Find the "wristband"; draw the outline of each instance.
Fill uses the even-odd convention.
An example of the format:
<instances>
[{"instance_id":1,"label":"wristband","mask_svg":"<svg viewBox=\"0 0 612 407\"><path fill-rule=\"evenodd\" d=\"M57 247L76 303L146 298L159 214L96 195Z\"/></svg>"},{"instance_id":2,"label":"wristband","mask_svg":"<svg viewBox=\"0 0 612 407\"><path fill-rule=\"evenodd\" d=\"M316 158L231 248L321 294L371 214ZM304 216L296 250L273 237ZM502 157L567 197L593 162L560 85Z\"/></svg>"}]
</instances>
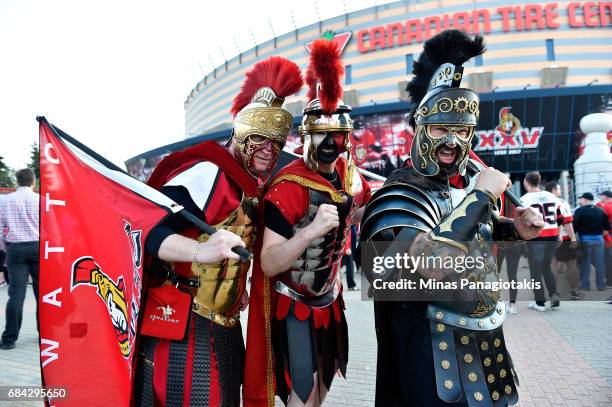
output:
<instances>
[{"instance_id":1,"label":"wristband","mask_svg":"<svg viewBox=\"0 0 612 407\"><path fill-rule=\"evenodd\" d=\"M197 241L195 241L195 244L193 250L193 262L198 263L197 258L198 253L199 251L200 243Z\"/></svg>"},{"instance_id":2,"label":"wristband","mask_svg":"<svg viewBox=\"0 0 612 407\"><path fill-rule=\"evenodd\" d=\"M497 202L497 198L495 197L493 193L492 193L488 190L484 188L475 188L475 190L481 191L487 195L491 201L492 204L496 206Z\"/></svg>"}]
</instances>

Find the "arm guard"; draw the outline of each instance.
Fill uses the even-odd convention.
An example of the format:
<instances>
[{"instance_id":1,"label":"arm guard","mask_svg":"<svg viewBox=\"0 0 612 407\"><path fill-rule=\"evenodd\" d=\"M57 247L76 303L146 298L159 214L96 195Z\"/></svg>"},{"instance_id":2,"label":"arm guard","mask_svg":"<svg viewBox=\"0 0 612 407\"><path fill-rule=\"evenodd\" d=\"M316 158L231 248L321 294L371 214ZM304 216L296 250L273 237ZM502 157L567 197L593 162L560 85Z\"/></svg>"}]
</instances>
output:
<instances>
[{"instance_id":1,"label":"arm guard","mask_svg":"<svg viewBox=\"0 0 612 407\"><path fill-rule=\"evenodd\" d=\"M467 195L463 201L441 222L429 233L429 237L433 240L453 245L468 254L468 248L464 243L473 239L478 223L486 222L487 218L491 213L492 200L488 194L479 190L475 190Z\"/></svg>"}]
</instances>

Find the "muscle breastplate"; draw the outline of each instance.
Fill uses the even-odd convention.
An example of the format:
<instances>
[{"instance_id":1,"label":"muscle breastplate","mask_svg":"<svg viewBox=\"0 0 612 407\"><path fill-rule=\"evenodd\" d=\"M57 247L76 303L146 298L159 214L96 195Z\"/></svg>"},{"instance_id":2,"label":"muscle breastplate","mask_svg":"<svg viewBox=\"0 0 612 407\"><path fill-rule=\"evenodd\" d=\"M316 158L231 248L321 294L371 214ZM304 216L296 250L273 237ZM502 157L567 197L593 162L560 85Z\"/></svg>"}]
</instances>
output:
<instances>
[{"instance_id":1,"label":"muscle breastplate","mask_svg":"<svg viewBox=\"0 0 612 407\"><path fill-rule=\"evenodd\" d=\"M321 204L335 205L338 209L339 219L339 226L323 237L311 241L306 249L294 263L288 271L281 274L279 280L296 292L305 297L321 296L333 290L336 283L338 272L353 214L356 206L353 197L341 191L344 198L343 202L339 204L332 201L328 194L310 188L308 210L305 216L295 224L293 228L294 234L312 223Z\"/></svg>"},{"instance_id":2,"label":"muscle breastplate","mask_svg":"<svg viewBox=\"0 0 612 407\"><path fill-rule=\"evenodd\" d=\"M238 312L240 300L246 286L246 278L250 263L241 262L237 260L225 260L214 264L192 263L192 278L198 279L200 284L194 297L193 311L222 325L231 326L235 325L235 317ZM216 230L223 229L239 235L245 243L247 249L251 249L255 240L255 229L253 219L257 199L243 197L241 203L226 219L214 226ZM198 237L198 241L203 242L208 241L208 235L203 234Z\"/></svg>"}]
</instances>

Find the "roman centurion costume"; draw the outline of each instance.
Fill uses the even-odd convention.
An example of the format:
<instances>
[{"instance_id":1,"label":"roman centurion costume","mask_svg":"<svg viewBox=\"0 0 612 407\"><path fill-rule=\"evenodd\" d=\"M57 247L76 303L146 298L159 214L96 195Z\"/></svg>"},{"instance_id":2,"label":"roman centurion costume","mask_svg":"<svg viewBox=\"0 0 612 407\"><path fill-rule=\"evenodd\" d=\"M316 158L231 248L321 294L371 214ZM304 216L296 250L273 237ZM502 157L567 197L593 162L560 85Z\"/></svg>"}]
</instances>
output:
<instances>
[{"instance_id":1,"label":"roman centurion costume","mask_svg":"<svg viewBox=\"0 0 612 407\"><path fill-rule=\"evenodd\" d=\"M469 158L472 139L479 116L479 97L475 91L460 86L463 76L463 63L484 52L483 38L477 35L473 37L461 31L451 30L440 33L425 43L423 52L414 66L415 78L407 85L413 102L412 119L415 135L411 149L412 166L396 170L370 200L361 223L361 245L372 248L372 241L390 241L394 252L418 253L427 256L480 257L486 260L466 268L462 274L450 269L417 269L415 274L390 272L382 274L384 279L411 278L418 280L437 274L438 281L497 281L497 273L492 247L492 240L516 240L518 235L512 223L495 216L494 212L498 203L489 191L474 189L482 165ZM386 301L375 296L375 316L378 350L376 406L505 406L517 403L517 379L505 343L502 327L506 314L499 292L484 290L469 291L459 288L440 300L433 294L422 301ZM437 157L438 148L456 145L455 161L451 164L440 163ZM445 128L445 134L440 135L439 128ZM438 132L431 134L434 126Z\"/></svg>"},{"instance_id":2,"label":"roman centurion costume","mask_svg":"<svg viewBox=\"0 0 612 407\"><path fill-rule=\"evenodd\" d=\"M355 211L366 203L370 193L369 187L350 159L338 155L350 151L349 135L353 128L349 113L351 109L340 100L342 89L340 80L343 70L338 49L334 42L319 38L311 47L310 63L305 79L309 86L308 99L300 129L303 146L296 151L304 156L287 165L273 179L264 200L264 222L266 227L290 240L296 232L312 223L321 204L335 205L339 215L339 226L330 230L325 236L313 240L289 269L270 279L264 275L256 256L252 285L261 288L262 295L258 296L253 287L249 313L249 330L247 338L247 358L244 397L245 406L274 405L274 390L286 404L290 401L294 405L306 403L318 384L319 393L314 395L316 403L322 401L338 371L345 376L348 353L348 337L342 297L342 286L340 270L343 253ZM335 168L332 175L317 171L321 163L332 164L335 159Z\"/></svg>"},{"instance_id":3,"label":"roman centurion costume","mask_svg":"<svg viewBox=\"0 0 612 407\"><path fill-rule=\"evenodd\" d=\"M206 142L170 155L161 161L151 176L149 184L165 193L190 212L218 230L224 229L240 236L250 251L256 238L256 213L262 185L271 173L292 126L293 116L282 107L284 98L299 91L303 83L300 70L296 64L279 57L272 57L257 64L248 72L241 91L234 100L232 111L234 118L232 141L228 148L213 142ZM151 260L150 272L165 275L157 285L178 287L193 294L193 299L187 332L183 340L171 340L161 337L141 336L139 350L140 359L136 392L137 404L143 406L163 405L172 406L239 406L243 371L244 347L239 319L241 300L246 288L246 276L251 263L228 260L213 264L166 262ZM162 241L174 232L203 242L209 237L179 219L169 218L153 231L146 243L147 252L156 257ZM268 167L263 169L254 165L255 155L264 151L272 153ZM153 289L149 283L148 293L154 298ZM167 318L176 318L168 311L163 314Z\"/></svg>"}]
</instances>

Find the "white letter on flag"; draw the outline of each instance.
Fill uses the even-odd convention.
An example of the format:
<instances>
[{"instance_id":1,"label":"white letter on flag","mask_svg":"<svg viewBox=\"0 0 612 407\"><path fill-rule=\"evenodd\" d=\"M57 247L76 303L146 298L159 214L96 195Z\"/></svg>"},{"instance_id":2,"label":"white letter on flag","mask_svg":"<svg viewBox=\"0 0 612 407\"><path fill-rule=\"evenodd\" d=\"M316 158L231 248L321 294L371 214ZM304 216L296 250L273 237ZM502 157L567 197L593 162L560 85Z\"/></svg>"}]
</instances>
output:
<instances>
[{"instance_id":1,"label":"white letter on flag","mask_svg":"<svg viewBox=\"0 0 612 407\"><path fill-rule=\"evenodd\" d=\"M43 369L46 365L59 358L59 354L51 352L59 347L59 342L41 338L41 345L49 345L48 347L41 351L41 358L45 357L49 358L42 362Z\"/></svg>"}]
</instances>

